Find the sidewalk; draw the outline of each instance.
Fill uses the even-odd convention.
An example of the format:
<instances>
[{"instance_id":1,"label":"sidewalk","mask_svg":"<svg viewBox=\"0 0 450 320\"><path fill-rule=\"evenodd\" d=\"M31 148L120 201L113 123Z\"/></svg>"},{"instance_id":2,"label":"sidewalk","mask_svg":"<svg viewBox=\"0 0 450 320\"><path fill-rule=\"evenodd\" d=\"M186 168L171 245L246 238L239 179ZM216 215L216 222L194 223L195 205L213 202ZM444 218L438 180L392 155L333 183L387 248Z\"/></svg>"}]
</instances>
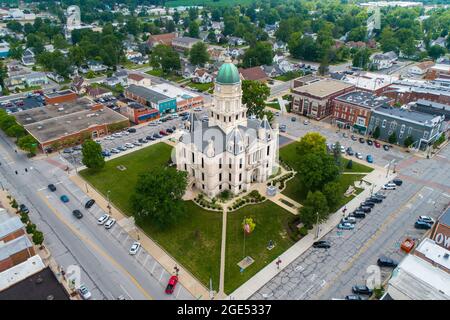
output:
<instances>
[{"instance_id":1,"label":"sidewalk","mask_svg":"<svg viewBox=\"0 0 450 320\"><path fill-rule=\"evenodd\" d=\"M179 269L179 276L180 282L195 298L204 299L209 299L209 290L202 284L178 262L166 252L157 244L151 239L138 227L134 227L128 232L131 238L139 241L144 249L170 274L173 272L175 264ZM80 176L74 174L70 176L70 179L82 190L88 194L91 198L95 199L97 205L106 212L108 212L108 203L106 199L91 186L84 181ZM111 206L110 213L117 221L118 225L125 225L129 224L129 217L125 215L119 210L112 205Z\"/></svg>"},{"instance_id":2,"label":"sidewalk","mask_svg":"<svg viewBox=\"0 0 450 320\"><path fill-rule=\"evenodd\" d=\"M228 299L235 300L244 300L250 297L274 277L312 246L313 243L332 231L343 217L342 211L343 207L337 211L324 223L318 226L321 231L317 240L315 237L316 231L316 227L308 233L309 234L297 242L280 256L282 262L279 270L274 262L272 262L262 269L258 273L228 296ZM368 174L363 180L373 184L373 192L380 190L381 186L396 176L396 174L390 174L387 178L384 170L376 169ZM372 186L366 186L364 190L357 196L345 205L347 209L347 214L355 210L364 199L370 196L372 190Z\"/></svg>"}]
</instances>

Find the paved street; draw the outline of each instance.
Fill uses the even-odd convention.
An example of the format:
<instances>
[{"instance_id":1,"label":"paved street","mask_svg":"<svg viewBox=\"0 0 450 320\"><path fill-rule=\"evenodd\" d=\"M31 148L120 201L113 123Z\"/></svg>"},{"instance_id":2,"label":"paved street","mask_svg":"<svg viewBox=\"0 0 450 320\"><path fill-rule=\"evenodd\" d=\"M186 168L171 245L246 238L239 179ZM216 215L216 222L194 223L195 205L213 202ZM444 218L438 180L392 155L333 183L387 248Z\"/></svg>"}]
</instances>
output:
<instances>
[{"instance_id":1,"label":"paved street","mask_svg":"<svg viewBox=\"0 0 450 320\"><path fill-rule=\"evenodd\" d=\"M30 161L23 153L15 154L10 141L2 133L0 137L0 176L2 183L1 187L7 189L20 203L24 203L30 208L30 218L44 234L45 238L44 244L49 248L58 264L63 266L65 270L71 265L78 265L81 269L81 282L85 283L92 292L94 299L115 299L122 295L129 299L193 299L192 295L181 286L175 291L174 295L169 296L164 293L164 288L170 275L154 259L141 249L139 254L131 257L127 252L132 241L122 230L117 223L111 230L107 230L102 226L97 225L96 220L104 212L95 205L89 211L83 209L83 204L88 199L82 191L69 180L67 174L60 168L64 166L53 159L34 160ZM84 214L83 219L77 220L72 215L73 209L80 209ZM59 199L62 194L68 195L70 201L64 205ZM53 193L46 188L49 183L54 183L58 190ZM29 172L24 172L27 167ZM16 176L15 170L19 171Z\"/></svg>"},{"instance_id":2,"label":"paved street","mask_svg":"<svg viewBox=\"0 0 450 320\"><path fill-rule=\"evenodd\" d=\"M370 274L366 271L369 266L376 264L376 260L381 256L386 256L400 261L404 254L400 249L400 243L408 236L419 240L425 234L425 230L418 230L413 227L415 221L419 215L429 215L436 219L450 202L450 148L447 147L432 159L411 158L403 161L398 165L399 177L405 182L397 190L384 192L388 196L381 204L377 204L372 212L368 214L366 218L358 221L354 230L338 232L337 228L322 238L331 242L332 246L329 250L311 248L287 267L250 298L253 299L293 299L297 300L310 299L341 299L351 293L351 286L358 284L364 284ZM391 269L383 268L381 272L383 282L389 277Z\"/></svg>"}]
</instances>

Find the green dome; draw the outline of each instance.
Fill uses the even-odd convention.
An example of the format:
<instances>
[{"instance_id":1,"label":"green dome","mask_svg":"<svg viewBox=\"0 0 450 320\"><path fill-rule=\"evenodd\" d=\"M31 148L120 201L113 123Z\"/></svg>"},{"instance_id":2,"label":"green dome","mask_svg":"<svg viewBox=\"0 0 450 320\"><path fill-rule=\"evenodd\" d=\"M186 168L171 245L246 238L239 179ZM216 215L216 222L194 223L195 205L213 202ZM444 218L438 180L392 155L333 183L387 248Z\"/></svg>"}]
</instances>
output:
<instances>
[{"instance_id":1,"label":"green dome","mask_svg":"<svg viewBox=\"0 0 450 320\"><path fill-rule=\"evenodd\" d=\"M233 63L225 63L220 67L216 80L216 82L222 84L235 84L240 82L240 78L238 69L236 67Z\"/></svg>"}]
</instances>

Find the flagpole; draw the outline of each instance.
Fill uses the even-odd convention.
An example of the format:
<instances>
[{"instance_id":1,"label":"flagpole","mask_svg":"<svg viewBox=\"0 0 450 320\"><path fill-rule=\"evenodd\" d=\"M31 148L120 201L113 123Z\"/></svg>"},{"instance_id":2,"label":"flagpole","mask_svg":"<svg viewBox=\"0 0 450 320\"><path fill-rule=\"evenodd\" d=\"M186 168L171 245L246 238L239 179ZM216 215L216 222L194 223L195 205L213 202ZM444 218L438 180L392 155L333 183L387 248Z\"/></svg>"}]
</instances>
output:
<instances>
[{"instance_id":1,"label":"flagpole","mask_svg":"<svg viewBox=\"0 0 450 320\"><path fill-rule=\"evenodd\" d=\"M246 239L245 230L245 223L246 219L244 216L244 222L243 220L244 224L243 226L244 238L243 253L243 258L245 258L245 237Z\"/></svg>"}]
</instances>

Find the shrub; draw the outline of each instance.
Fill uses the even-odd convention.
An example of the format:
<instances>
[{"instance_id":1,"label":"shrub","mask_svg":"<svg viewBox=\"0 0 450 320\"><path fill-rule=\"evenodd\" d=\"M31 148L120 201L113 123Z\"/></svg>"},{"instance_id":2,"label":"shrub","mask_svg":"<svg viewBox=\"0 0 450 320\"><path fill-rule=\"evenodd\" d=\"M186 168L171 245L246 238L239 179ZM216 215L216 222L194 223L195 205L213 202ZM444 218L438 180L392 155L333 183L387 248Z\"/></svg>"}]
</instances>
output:
<instances>
[{"instance_id":1,"label":"shrub","mask_svg":"<svg viewBox=\"0 0 450 320\"><path fill-rule=\"evenodd\" d=\"M384 289L381 287L377 288L374 288L373 292L375 296L375 298L380 299L382 297L384 293Z\"/></svg>"},{"instance_id":2,"label":"shrub","mask_svg":"<svg viewBox=\"0 0 450 320\"><path fill-rule=\"evenodd\" d=\"M299 234L303 237L307 235L308 233L308 229L304 226L302 226L299 230Z\"/></svg>"},{"instance_id":3,"label":"shrub","mask_svg":"<svg viewBox=\"0 0 450 320\"><path fill-rule=\"evenodd\" d=\"M22 212L20 215L20 219L23 224L27 224L29 222L29 218L28 214Z\"/></svg>"},{"instance_id":4,"label":"shrub","mask_svg":"<svg viewBox=\"0 0 450 320\"><path fill-rule=\"evenodd\" d=\"M26 226L26 231L29 235L30 234L34 233L36 229L36 225L32 223L29 222Z\"/></svg>"}]
</instances>

